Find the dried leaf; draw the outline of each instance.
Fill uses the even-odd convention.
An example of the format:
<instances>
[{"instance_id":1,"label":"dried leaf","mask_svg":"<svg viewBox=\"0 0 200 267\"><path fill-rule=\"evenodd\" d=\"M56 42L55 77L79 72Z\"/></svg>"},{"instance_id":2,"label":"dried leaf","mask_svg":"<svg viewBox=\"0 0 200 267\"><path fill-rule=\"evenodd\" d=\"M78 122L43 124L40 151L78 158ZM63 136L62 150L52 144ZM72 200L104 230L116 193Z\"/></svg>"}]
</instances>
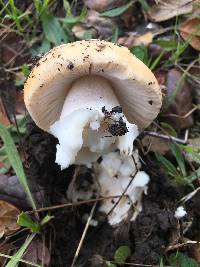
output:
<instances>
[{"instance_id":1,"label":"dried leaf","mask_svg":"<svg viewBox=\"0 0 200 267\"><path fill-rule=\"evenodd\" d=\"M50 254L47 248L43 242L38 238L39 239L34 239L31 243L27 250L27 251L24 256L23 259L30 262L36 262L43 265L44 266L49 266L50 262ZM27 266L29 266L28 264Z\"/></svg>"},{"instance_id":2,"label":"dried leaf","mask_svg":"<svg viewBox=\"0 0 200 267\"><path fill-rule=\"evenodd\" d=\"M189 42L189 43L192 47L198 51L200 51L200 18L193 18L195 19L187 20L181 24L180 29L180 33L183 39L187 42Z\"/></svg>"},{"instance_id":3,"label":"dried leaf","mask_svg":"<svg viewBox=\"0 0 200 267\"><path fill-rule=\"evenodd\" d=\"M194 122L193 116L192 114L188 116L184 117L192 108L192 93L191 88L187 82L182 76L182 72L176 69L172 69L168 72L166 81L167 95L166 101L164 104L164 115L167 121L176 129L181 129L188 128L192 126Z\"/></svg>"},{"instance_id":4,"label":"dried leaf","mask_svg":"<svg viewBox=\"0 0 200 267\"><path fill-rule=\"evenodd\" d=\"M9 127L10 123L9 118L8 119L3 103L1 98L0 100L0 123L7 127L8 125Z\"/></svg>"},{"instance_id":5,"label":"dried leaf","mask_svg":"<svg viewBox=\"0 0 200 267\"><path fill-rule=\"evenodd\" d=\"M170 150L169 143L170 142L161 139L149 136L145 136L142 140L142 145L149 151L158 152L159 154L164 155Z\"/></svg>"},{"instance_id":6,"label":"dried leaf","mask_svg":"<svg viewBox=\"0 0 200 267\"><path fill-rule=\"evenodd\" d=\"M118 44L125 46L129 48L134 47L132 46L143 45L148 45L152 42L153 38L153 33L151 32L147 32L141 35L131 35L127 37L122 37L118 39Z\"/></svg>"},{"instance_id":7,"label":"dried leaf","mask_svg":"<svg viewBox=\"0 0 200 267\"><path fill-rule=\"evenodd\" d=\"M98 36L98 37L105 38L109 37L111 36L113 32L113 28L115 27L115 24L113 20L109 18L104 17L100 17L100 15L98 12L94 11L89 11L88 14L87 18L85 19L85 23L90 29L94 29L97 32Z\"/></svg>"},{"instance_id":8,"label":"dried leaf","mask_svg":"<svg viewBox=\"0 0 200 267\"><path fill-rule=\"evenodd\" d=\"M172 0L164 1L166 0L161 0L157 5L153 5L148 11L148 15L151 21L159 22L164 21L183 14L191 13L193 10L193 5L194 1L192 0Z\"/></svg>"},{"instance_id":9,"label":"dried leaf","mask_svg":"<svg viewBox=\"0 0 200 267\"><path fill-rule=\"evenodd\" d=\"M7 202L0 200L0 237L4 236L5 235L9 235L17 231L17 230L21 227L17 225L17 218L19 214L19 210L14 206Z\"/></svg>"},{"instance_id":10,"label":"dried leaf","mask_svg":"<svg viewBox=\"0 0 200 267\"><path fill-rule=\"evenodd\" d=\"M81 25L74 25L72 29L73 34L74 34L77 39L85 39L85 37L88 32L89 31L87 26L83 25L79 24ZM95 29L90 29L90 31L92 38L96 38L98 37L97 32Z\"/></svg>"},{"instance_id":11,"label":"dried leaf","mask_svg":"<svg viewBox=\"0 0 200 267\"><path fill-rule=\"evenodd\" d=\"M84 0L85 5L90 9L95 10L100 12L106 10L114 8L124 4L126 2L123 0Z\"/></svg>"}]
</instances>

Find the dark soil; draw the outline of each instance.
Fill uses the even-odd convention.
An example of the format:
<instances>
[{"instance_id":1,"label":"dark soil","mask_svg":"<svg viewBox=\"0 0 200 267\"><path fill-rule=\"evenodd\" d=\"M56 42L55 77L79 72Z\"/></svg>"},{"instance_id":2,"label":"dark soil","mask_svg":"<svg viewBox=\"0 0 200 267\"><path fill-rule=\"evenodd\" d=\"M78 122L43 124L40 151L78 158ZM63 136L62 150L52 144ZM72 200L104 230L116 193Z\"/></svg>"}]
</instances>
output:
<instances>
[{"instance_id":1,"label":"dark soil","mask_svg":"<svg viewBox=\"0 0 200 267\"><path fill-rule=\"evenodd\" d=\"M179 227L178 222L174 217L174 212L176 208L176 201L180 199L179 193L177 187L171 183L150 157L145 157L146 164L144 169L148 172L151 178L148 191L148 195L143 197L143 210L134 222L126 221L122 223L117 227L113 228L106 222L97 227L90 227L83 245L80 252L76 266L104 266L102 258L108 260L112 259L115 251L120 245L127 245L131 247L132 253L130 262L151 264L158 263L162 254L169 243L174 241L174 237L179 237ZM59 167L54 163L55 157L55 153L56 139L39 129L31 122L28 126L27 134L25 140L26 151L30 165L27 171L29 179L34 180L45 188L48 205L52 205L67 202L66 195L67 188L72 178L74 168L73 166L64 171L60 171ZM60 209L52 212L55 217L53 225L55 235L51 235L52 255L52 266L70 266L82 234L84 228L84 224L81 220L82 213L91 209L90 205L79 208L70 208Z\"/></svg>"}]
</instances>

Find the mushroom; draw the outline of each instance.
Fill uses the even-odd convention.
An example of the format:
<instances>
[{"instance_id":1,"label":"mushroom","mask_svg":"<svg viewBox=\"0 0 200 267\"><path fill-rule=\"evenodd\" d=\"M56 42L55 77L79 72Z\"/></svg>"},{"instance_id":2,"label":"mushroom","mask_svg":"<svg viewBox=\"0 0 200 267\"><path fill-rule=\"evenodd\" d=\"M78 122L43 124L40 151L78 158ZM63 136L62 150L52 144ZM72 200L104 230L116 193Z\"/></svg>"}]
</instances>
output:
<instances>
[{"instance_id":1,"label":"mushroom","mask_svg":"<svg viewBox=\"0 0 200 267\"><path fill-rule=\"evenodd\" d=\"M148 126L157 115L160 109L162 101L162 97L160 89L156 79L151 71L125 47L121 47L109 42L100 40L89 40L87 41L79 41L59 46L51 50L41 58L31 72L24 86L24 98L27 109L35 122L40 128L53 134L59 141L57 148L56 161L63 169L74 163L79 164L89 164L96 161L100 156L118 149L123 156L130 156L133 151L133 142L138 135L138 129L141 130Z\"/></svg>"},{"instance_id":2,"label":"mushroom","mask_svg":"<svg viewBox=\"0 0 200 267\"><path fill-rule=\"evenodd\" d=\"M143 194L147 194L148 184L150 178L144 171L140 171L141 165L139 161L139 155L137 150L134 151L132 156L123 157L117 152L111 152L102 156L102 162L96 162L93 167L94 173L91 171L85 175L77 175L75 180L72 180L67 190L67 196L70 201L75 202L82 200L88 200L100 196L104 198L98 207L99 211L108 215L108 222L110 225L115 226L130 215L130 220L133 221L142 210L142 198ZM110 198L115 195L116 196L121 196L121 198Z\"/></svg>"}]
</instances>

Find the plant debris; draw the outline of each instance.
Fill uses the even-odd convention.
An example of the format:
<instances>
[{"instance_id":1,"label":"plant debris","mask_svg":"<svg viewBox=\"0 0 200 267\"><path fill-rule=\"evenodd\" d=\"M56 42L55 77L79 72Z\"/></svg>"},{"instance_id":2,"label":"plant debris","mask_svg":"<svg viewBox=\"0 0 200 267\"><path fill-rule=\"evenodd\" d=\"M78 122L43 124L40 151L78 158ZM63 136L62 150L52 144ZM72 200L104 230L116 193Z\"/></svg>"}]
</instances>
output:
<instances>
[{"instance_id":1,"label":"plant debris","mask_svg":"<svg viewBox=\"0 0 200 267\"><path fill-rule=\"evenodd\" d=\"M19 211L16 207L12 205L7 202L0 200L0 238L11 234L19 230L20 226L18 226L16 222L17 220L17 216L19 215Z\"/></svg>"},{"instance_id":2,"label":"plant debris","mask_svg":"<svg viewBox=\"0 0 200 267\"><path fill-rule=\"evenodd\" d=\"M177 16L190 13L192 12L193 8L194 1L192 0L170 0L166 1L162 0L157 2L159 3L154 5L148 10L148 15L151 20L157 22L165 21Z\"/></svg>"},{"instance_id":3,"label":"plant debris","mask_svg":"<svg viewBox=\"0 0 200 267\"><path fill-rule=\"evenodd\" d=\"M199 18L195 18L193 19L184 21L180 26L180 33L183 39L188 43L195 49L198 51L200 51L200 20Z\"/></svg>"}]
</instances>

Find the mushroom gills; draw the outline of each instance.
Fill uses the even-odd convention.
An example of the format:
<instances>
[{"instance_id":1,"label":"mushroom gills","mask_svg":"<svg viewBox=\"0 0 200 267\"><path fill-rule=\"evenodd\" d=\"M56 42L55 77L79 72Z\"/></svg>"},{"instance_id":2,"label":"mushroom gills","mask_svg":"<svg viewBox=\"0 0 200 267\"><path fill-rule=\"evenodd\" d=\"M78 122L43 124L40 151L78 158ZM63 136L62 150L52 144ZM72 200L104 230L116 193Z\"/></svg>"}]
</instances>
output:
<instances>
[{"instance_id":1,"label":"mushroom gills","mask_svg":"<svg viewBox=\"0 0 200 267\"><path fill-rule=\"evenodd\" d=\"M121 109L120 104L109 83L106 79L95 75L88 75L80 78L74 82L65 99L62 111L59 120L54 123L50 128L51 133L59 140L59 144L57 145L56 162L60 165L62 170L74 163L79 164L85 164L89 166L91 163L96 161L101 155L113 151L117 148L119 149L121 154L127 156L132 154L133 150L133 142L138 135L138 129L136 125L128 122ZM87 154L85 158L85 153Z\"/></svg>"}]
</instances>

